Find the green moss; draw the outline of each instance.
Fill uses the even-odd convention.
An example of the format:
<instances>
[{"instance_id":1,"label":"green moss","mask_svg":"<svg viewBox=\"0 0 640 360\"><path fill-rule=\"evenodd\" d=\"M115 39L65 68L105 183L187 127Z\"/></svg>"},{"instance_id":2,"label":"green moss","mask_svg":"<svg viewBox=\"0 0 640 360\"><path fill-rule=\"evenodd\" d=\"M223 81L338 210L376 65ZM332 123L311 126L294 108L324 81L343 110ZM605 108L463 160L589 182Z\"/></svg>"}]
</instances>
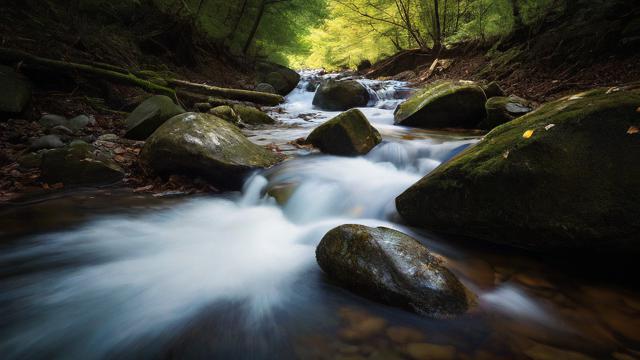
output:
<instances>
[{"instance_id":1,"label":"green moss","mask_svg":"<svg viewBox=\"0 0 640 360\"><path fill-rule=\"evenodd\" d=\"M399 105L394 115L396 124L436 129L441 128L474 128L486 116L484 108L486 97L481 87L472 82L464 81L437 81L420 90L405 102Z\"/></svg>"},{"instance_id":2,"label":"green moss","mask_svg":"<svg viewBox=\"0 0 640 360\"><path fill-rule=\"evenodd\" d=\"M317 147L323 152L336 155L354 156L359 155L363 155L367 153L382 141L381 135L369 122L363 113L357 109L353 109L343 113L319 126L308 136L307 141Z\"/></svg>"},{"instance_id":3,"label":"green moss","mask_svg":"<svg viewBox=\"0 0 640 360\"><path fill-rule=\"evenodd\" d=\"M239 117L240 121L246 124L251 125L255 125L274 124L275 120L268 115L262 111L254 107L238 104L237 105L233 105L233 109Z\"/></svg>"},{"instance_id":4,"label":"green moss","mask_svg":"<svg viewBox=\"0 0 640 360\"><path fill-rule=\"evenodd\" d=\"M640 135L628 133L631 127L640 127L640 90L621 89L613 92L606 89L599 89L582 94L565 98L544 105L537 110L494 129L481 142L465 151L418 182L397 199L398 211L412 224L504 243L541 250L552 248L612 248L619 247L638 248L634 241L640 228L640 194L636 189L640 188ZM529 131L533 132L529 138L522 136Z\"/></svg>"},{"instance_id":5,"label":"green moss","mask_svg":"<svg viewBox=\"0 0 640 360\"><path fill-rule=\"evenodd\" d=\"M358 107L363 107L367 105L369 101L369 94L366 88L361 84L353 80L345 80L339 81L333 80L329 80L322 83L317 90L313 100L313 105L321 109L331 111L343 111Z\"/></svg>"}]
</instances>

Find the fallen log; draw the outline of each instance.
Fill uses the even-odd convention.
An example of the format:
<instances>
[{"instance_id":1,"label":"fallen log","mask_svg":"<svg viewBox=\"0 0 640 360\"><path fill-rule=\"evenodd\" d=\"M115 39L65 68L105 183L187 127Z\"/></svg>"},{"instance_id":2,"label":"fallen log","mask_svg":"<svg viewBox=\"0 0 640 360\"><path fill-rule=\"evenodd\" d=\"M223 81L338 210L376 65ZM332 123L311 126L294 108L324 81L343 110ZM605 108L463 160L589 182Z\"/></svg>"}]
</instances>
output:
<instances>
[{"instance_id":1,"label":"fallen log","mask_svg":"<svg viewBox=\"0 0 640 360\"><path fill-rule=\"evenodd\" d=\"M174 90L140 78L132 74L127 74L117 71L106 69L103 67L96 67L84 64L54 60L40 57L21 51L4 48L0 48L0 61L7 63L22 63L22 66L33 67L47 69L54 69L62 72L73 73L81 73L90 76L96 77L125 85L135 86L143 89L151 93L165 95L175 98L176 95Z\"/></svg>"},{"instance_id":2,"label":"fallen log","mask_svg":"<svg viewBox=\"0 0 640 360\"><path fill-rule=\"evenodd\" d=\"M270 106L274 106L284 102L284 98L280 95L262 92L218 87L204 84L199 84L177 79L167 79L167 82L171 85L176 87L188 89L194 92L202 93L212 97L222 98L239 101L245 101Z\"/></svg>"}]
</instances>

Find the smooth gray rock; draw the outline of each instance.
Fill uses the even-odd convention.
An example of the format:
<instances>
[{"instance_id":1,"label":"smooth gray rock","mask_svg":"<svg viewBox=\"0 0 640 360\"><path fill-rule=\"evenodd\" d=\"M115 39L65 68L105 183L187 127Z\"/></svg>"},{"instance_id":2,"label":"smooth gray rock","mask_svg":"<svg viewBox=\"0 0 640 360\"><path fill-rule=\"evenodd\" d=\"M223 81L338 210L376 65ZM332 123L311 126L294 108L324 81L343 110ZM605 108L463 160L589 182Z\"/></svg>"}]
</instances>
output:
<instances>
[{"instance_id":1,"label":"smooth gray rock","mask_svg":"<svg viewBox=\"0 0 640 360\"><path fill-rule=\"evenodd\" d=\"M452 272L447 269L441 259L433 254L419 242L411 237L398 231L381 227L375 228L349 224L334 228L325 235L316 249L317 262L327 275L339 283L354 291L383 302L407 308L424 315L436 318L447 318L466 313L472 302L471 295Z\"/></svg>"}]
</instances>

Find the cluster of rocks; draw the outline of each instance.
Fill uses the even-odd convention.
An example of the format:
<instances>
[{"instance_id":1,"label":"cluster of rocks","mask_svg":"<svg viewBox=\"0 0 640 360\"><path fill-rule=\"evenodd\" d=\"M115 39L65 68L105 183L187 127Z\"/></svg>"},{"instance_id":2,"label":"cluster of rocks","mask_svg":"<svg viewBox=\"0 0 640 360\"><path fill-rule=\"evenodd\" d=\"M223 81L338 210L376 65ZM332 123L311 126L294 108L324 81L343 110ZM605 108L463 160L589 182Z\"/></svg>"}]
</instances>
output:
<instances>
[{"instance_id":1,"label":"cluster of rocks","mask_svg":"<svg viewBox=\"0 0 640 360\"><path fill-rule=\"evenodd\" d=\"M484 85L469 81L449 81L443 80L434 82L419 90L405 102L399 105L394 114L396 124L431 129L456 128L489 130L528 113L532 111L532 103L515 96L506 96L498 84L494 82Z\"/></svg>"},{"instance_id":2,"label":"cluster of rocks","mask_svg":"<svg viewBox=\"0 0 640 360\"><path fill-rule=\"evenodd\" d=\"M573 249L619 251L638 251L637 235L640 230L640 165L640 87L598 89L566 97L543 105L538 109L495 128L479 142L436 169L396 198L397 211L411 225L539 251L552 251ZM481 89L471 84L454 86L442 85L407 106L402 107L396 115L402 121L444 121L442 105L453 100L440 101L431 94L458 94L468 100L479 99L473 106L465 102L457 102L461 109L456 118L457 124L471 124L478 120L472 114L480 114ZM516 114L521 110L518 104L507 110ZM454 96L442 95L440 99Z\"/></svg>"}]
</instances>

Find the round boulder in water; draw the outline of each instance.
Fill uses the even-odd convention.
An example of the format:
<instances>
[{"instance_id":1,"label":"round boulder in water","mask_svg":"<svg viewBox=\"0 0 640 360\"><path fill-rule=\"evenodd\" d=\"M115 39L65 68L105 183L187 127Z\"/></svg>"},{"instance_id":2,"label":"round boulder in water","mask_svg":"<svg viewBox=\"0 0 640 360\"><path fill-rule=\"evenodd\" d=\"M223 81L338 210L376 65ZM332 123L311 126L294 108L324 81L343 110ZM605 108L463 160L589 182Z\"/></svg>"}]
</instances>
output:
<instances>
[{"instance_id":1,"label":"round boulder in water","mask_svg":"<svg viewBox=\"0 0 640 360\"><path fill-rule=\"evenodd\" d=\"M242 186L245 176L253 170L270 167L278 162L279 158L271 152L249 141L240 131L237 127L224 120L213 115L200 113L185 113L174 117L166 122L149 137L142 150L140 157L141 165L147 172L162 175L184 174L190 176L201 176L207 179L217 186L229 189L238 189Z\"/></svg>"},{"instance_id":2,"label":"round boulder in water","mask_svg":"<svg viewBox=\"0 0 640 360\"><path fill-rule=\"evenodd\" d=\"M300 80L300 75L295 71L284 66L269 62L257 62L256 68L260 81L271 85L275 89L277 93L284 96L290 93L298 84Z\"/></svg>"},{"instance_id":3,"label":"round boulder in water","mask_svg":"<svg viewBox=\"0 0 640 360\"><path fill-rule=\"evenodd\" d=\"M136 140L145 140L159 127L167 120L177 115L186 112L183 108L175 104L171 98L163 95L157 95L149 98L139 105L126 119L127 131L125 135L126 138Z\"/></svg>"},{"instance_id":4,"label":"round boulder in water","mask_svg":"<svg viewBox=\"0 0 640 360\"><path fill-rule=\"evenodd\" d=\"M638 236L640 232L640 132L640 89L616 88L597 90L566 97L542 106L535 111L494 129L484 139L441 166L408 189L395 200L400 216L412 225L538 251L579 250L640 251Z\"/></svg>"},{"instance_id":5,"label":"round boulder in water","mask_svg":"<svg viewBox=\"0 0 640 360\"><path fill-rule=\"evenodd\" d=\"M352 109L345 112L317 127L307 138L307 143L311 143L325 153L336 155L353 156L368 154L367 153L382 141L381 135L369 122L363 113L357 109Z\"/></svg>"},{"instance_id":6,"label":"round boulder in water","mask_svg":"<svg viewBox=\"0 0 640 360\"><path fill-rule=\"evenodd\" d=\"M319 265L328 276L350 289L383 302L407 308L424 315L437 318L446 318L465 313L470 306L470 294L454 274L445 267L443 261L415 239L395 230L381 227L373 228L360 225L343 225L329 231L322 239L316 250L316 258Z\"/></svg>"},{"instance_id":7,"label":"round boulder in water","mask_svg":"<svg viewBox=\"0 0 640 360\"><path fill-rule=\"evenodd\" d=\"M464 81L437 81L418 91L405 102L399 105L395 112L395 123L401 125L432 129L453 128L475 128L486 117L485 104L487 100L484 92L481 87L472 82Z\"/></svg>"},{"instance_id":8,"label":"round boulder in water","mask_svg":"<svg viewBox=\"0 0 640 360\"><path fill-rule=\"evenodd\" d=\"M361 84L354 80L345 80L339 81L331 79L321 83L317 90L313 100L313 105L322 110L335 111L342 111L358 107L363 107L367 105L370 99L368 90Z\"/></svg>"}]
</instances>

